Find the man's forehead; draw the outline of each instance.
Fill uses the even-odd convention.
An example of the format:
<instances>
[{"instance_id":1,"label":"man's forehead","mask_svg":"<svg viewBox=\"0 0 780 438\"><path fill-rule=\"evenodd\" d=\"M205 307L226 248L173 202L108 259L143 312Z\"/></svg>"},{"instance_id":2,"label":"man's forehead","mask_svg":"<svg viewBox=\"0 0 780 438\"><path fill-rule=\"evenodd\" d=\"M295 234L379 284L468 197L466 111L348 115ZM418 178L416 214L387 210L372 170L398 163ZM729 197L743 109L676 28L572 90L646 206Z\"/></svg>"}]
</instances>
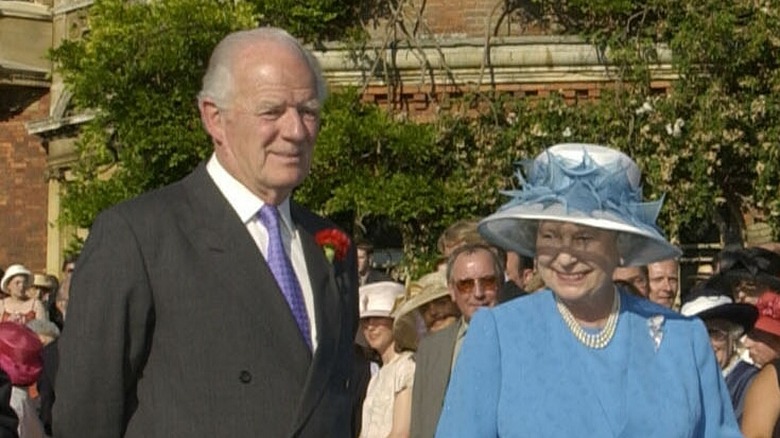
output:
<instances>
[{"instance_id":1,"label":"man's forehead","mask_svg":"<svg viewBox=\"0 0 780 438\"><path fill-rule=\"evenodd\" d=\"M481 249L474 252L461 254L455 262L453 267L453 271L456 275L465 271L481 269L489 269L492 271L494 266L492 262L490 253L486 250Z\"/></svg>"},{"instance_id":2,"label":"man's forehead","mask_svg":"<svg viewBox=\"0 0 780 438\"><path fill-rule=\"evenodd\" d=\"M678 265L676 261L672 260L666 260L648 264L648 270L651 274L654 273L659 273L674 274L676 277Z\"/></svg>"}]
</instances>

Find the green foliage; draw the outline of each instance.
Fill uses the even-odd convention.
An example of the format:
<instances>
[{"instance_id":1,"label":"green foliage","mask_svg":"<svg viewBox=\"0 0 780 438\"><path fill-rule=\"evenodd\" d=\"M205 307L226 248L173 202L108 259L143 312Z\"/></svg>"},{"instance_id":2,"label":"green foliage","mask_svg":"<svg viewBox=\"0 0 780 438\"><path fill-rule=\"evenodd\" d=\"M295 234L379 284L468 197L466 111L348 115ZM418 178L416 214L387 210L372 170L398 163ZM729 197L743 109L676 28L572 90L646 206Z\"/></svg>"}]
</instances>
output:
<instances>
[{"instance_id":1,"label":"green foliage","mask_svg":"<svg viewBox=\"0 0 780 438\"><path fill-rule=\"evenodd\" d=\"M738 221L746 212L765 218L779 232L780 200L780 141L776 122L780 105L780 60L780 12L772 2L700 0L682 2L667 0L632 2L621 0L578 0L567 2L540 2L569 33L582 34L602 48L606 57L618 67L614 93L602 94L601 103L576 104L570 109L550 107L550 102L542 103L524 114L545 132L560 132L568 126L576 132L570 139L604 142L628 151L644 169L646 190L652 196L667 195L662 221L672 237L691 242L704 234L723 205L729 203ZM651 88L650 67L656 65L659 43L667 44L672 50L674 66L680 76L666 96L658 96ZM554 113L560 111L566 116L555 118Z\"/></svg>"},{"instance_id":2,"label":"green foliage","mask_svg":"<svg viewBox=\"0 0 780 438\"><path fill-rule=\"evenodd\" d=\"M98 212L108 206L139 193L180 179L210 152L210 144L199 123L195 99L211 48L228 32L253 25L255 17L247 4L214 2L199 0L167 0L151 2L128 2L121 0L99 0L91 7L89 16L90 32L83 40L65 42L51 54L73 95L73 102L78 109L94 111L97 117L84 126L77 147L79 158L73 169L75 180L69 184L63 198L63 220L86 228Z\"/></svg>"},{"instance_id":3,"label":"green foliage","mask_svg":"<svg viewBox=\"0 0 780 438\"><path fill-rule=\"evenodd\" d=\"M415 265L414 259L424 264L430 262L439 232L457 219L475 214L479 194L474 188L466 186L463 176L470 172L466 161L458 159L458 151L451 148L452 132L438 132L435 125L414 123L406 120L395 120L390 114L375 106L362 103L354 89L332 96L326 105L311 176L296 192L296 199L319 210L324 214L350 218L353 234L362 235L366 233L366 223L386 220L401 230L405 252L409 256L408 265Z\"/></svg>"},{"instance_id":4,"label":"green foliage","mask_svg":"<svg viewBox=\"0 0 780 438\"><path fill-rule=\"evenodd\" d=\"M308 42L318 42L322 40L337 40L342 38L354 27L356 12L361 4L360 0L253 0L252 2L260 16L260 24L267 24L283 28L292 34Z\"/></svg>"},{"instance_id":5,"label":"green foliage","mask_svg":"<svg viewBox=\"0 0 780 438\"><path fill-rule=\"evenodd\" d=\"M280 25L306 40L321 40L340 36L350 28L346 20L355 18L350 12L354 6L347 1L325 0L300 1L296 0L218 2L207 0L164 0L149 2L129 2L122 0L96 0L89 10L89 33L81 40L66 41L51 53L65 82L73 93L73 103L77 109L95 112L95 119L84 125L77 146L79 158L73 169L74 180L68 184L63 200L62 221L87 228L99 211L122 200L181 178L211 152L210 142L201 127L196 104L196 97L211 50L222 37L232 31L256 26L258 22Z\"/></svg>"},{"instance_id":6,"label":"green foliage","mask_svg":"<svg viewBox=\"0 0 780 438\"><path fill-rule=\"evenodd\" d=\"M614 83L596 101L568 102L556 95L536 101L509 99L499 93L469 96L461 103L471 111L442 112L433 123L415 123L362 101L355 90L340 91L327 102L311 176L294 194L299 201L336 219L359 237L378 222L400 230L410 276L430 266L439 233L457 219L491 214L504 200L499 191L518 183L512 176L514 163L559 142L595 142L620 148L636 159L645 174L644 188L648 198L667 197L660 223L674 239L696 239L725 202L769 218L777 231L780 210L780 78L780 19L776 6L764 2L704 0L676 1L578 0L551 2L534 1L566 33L583 35L597 46L605 58L616 64ZM225 33L261 22L281 26L310 42L360 35L351 24L361 3L356 0L280 0L226 3L201 0L163 0L152 2L97 0L90 11L90 33L82 40L65 43L52 53L79 109L93 110L96 118L84 126L78 145L79 160L63 201L64 219L86 228L99 210L136 194L181 178L212 150L198 118L195 97L209 52ZM669 93L659 95L653 86L652 70L664 45L672 49L674 66L681 75ZM507 11L525 7L528 2L507 0Z\"/></svg>"},{"instance_id":7,"label":"green foliage","mask_svg":"<svg viewBox=\"0 0 780 438\"><path fill-rule=\"evenodd\" d=\"M721 2L710 0L700 0L694 3L697 7L677 10L670 14L668 38L675 53L675 65L681 75L670 97L669 117L679 117L687 122L680 143L684 165L700 178L693 183L706 179L711 191L709 208L704 208L703 213L710 214L713 206L726 200L736 205L744 212L754 212L764 216L779 232L780 200L780 138L776 122L780 113L780 37L780 10L770 3L747 1ZM707 189L707 184L696 185L689 192Z\"/></svg>"}]
</instances>

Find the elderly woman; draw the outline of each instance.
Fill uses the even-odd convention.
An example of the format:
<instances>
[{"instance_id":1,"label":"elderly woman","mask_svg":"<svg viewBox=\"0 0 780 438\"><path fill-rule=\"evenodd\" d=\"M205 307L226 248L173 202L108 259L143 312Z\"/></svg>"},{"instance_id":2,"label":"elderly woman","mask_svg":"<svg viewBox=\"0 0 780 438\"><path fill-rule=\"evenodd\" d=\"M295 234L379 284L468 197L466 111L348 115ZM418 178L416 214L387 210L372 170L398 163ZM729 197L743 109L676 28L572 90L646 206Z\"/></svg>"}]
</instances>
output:
<instances>
[{"instance_id":1,"label":"elderly woman","mask_svg":"<svg viewBox=\"0 0 780 438\"><path fill-rule=\"evenodd\" d=\"M707 328L712 348L730 394L732 404L738 423L744 410L744 402L746 391L758 372L758 368L742 359L737 348L741 336L751 331L758 316L757 307L746 303L734 303L733 296L722 280L719 274L698 285L687 296L680 310L683 315L699 317Z\"/></svg>"},{"instance_id":2,"label":"elderly woman","mask_svg":"<svg viewBox=\"0 0 780 438\"><path fill-rule=\"evenodd\" d=\"M568 437L583 436L740 437L727 392L702 321L690 319L616 288L612 280L613 270L619 265L639 265L680 255L664 238L653 224L662 203L642 203L639 168L629 157L617 151L596 145L566 144L550 148L526 165L523 191L508 193L515 198L480 223L480 231L489 241L508 250L535 257L538 270L548 289L491 309L479 311L474 315L451 380L437 431L438 437Z\"/></svg>"}]
</instances>

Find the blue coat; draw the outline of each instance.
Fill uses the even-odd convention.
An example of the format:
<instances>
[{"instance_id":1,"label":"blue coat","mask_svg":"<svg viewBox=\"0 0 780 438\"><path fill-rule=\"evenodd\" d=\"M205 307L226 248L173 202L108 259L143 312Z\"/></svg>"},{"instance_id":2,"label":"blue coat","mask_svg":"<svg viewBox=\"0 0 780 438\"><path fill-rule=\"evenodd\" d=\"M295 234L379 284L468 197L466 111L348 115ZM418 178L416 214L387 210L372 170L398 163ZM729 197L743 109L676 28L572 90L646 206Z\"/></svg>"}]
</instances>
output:
<instances>
[{"instance_id":1,"label":"blue coat","mask_svg":"<svg viewBox=\"0 0 780 438\"><path fill-rule=\"evenodd\" d=\"M590 349L576 339L559 314L551 291L545 290L491 309L479 310L472 320L447 391L443 413L438 425L437 437L663 437L741 437L727 389L713 354L705 327L701 321L690 319L648 301L621 292L621 307L616 333L608 346L601 350ZM651 334L649 318L658 315L664 316L661 328L662 339L657 350Z\"/></svg>"}]
</instances>

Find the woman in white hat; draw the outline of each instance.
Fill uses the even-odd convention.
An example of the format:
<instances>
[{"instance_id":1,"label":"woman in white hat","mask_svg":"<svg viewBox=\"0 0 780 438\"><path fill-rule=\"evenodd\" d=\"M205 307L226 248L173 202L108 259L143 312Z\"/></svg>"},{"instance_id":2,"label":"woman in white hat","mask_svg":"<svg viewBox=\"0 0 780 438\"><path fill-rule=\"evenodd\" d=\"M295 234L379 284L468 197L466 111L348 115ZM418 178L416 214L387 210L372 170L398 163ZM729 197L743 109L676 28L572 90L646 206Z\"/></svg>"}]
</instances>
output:
<instances>
[{"instance_id":1,"label":"woman in white hat","mask_svg":"<svg viewBox=\"0 0 780 438\"><path fill-rule=\"evenodd\" d=\"M687 294L680 310L681 314L700 318L707 328L712 348L728 389L737 421L740 422L744 408L744 401L747 390L758 372L758 368L742 359L737 348L740 338L751 331L758 317L758 311L754 305L745 303L735 303L729 289L720 275L716 275L697 286Z\"/></svg>"},{"instance_id":2,"label":"woman in white hat","mask_svg":"<svg viewBox=\"0 0 780 438\"><path fill-rule=\"evenodd\" d=\"M32 274L27 268L20 264L15 264L8 267L0 283L3 292L8 295L0 301L0 322L9 321L24 324L34 319L47 319L45 308L40 300L32 298L28 295L28 290L31 283Z\"/></svg>"},{"instance_id":3,"label":"woman in white hat","mask_svg":"<svg viewBox=\"0 0 780 438\"><path fill-rule=\"evenodd\" d=\"M533 161L526 163L522 190L507 193L514 199L480 223L480 231L489 242L535 259L537 269L547 288L523 298L474 314L451 379L437 433L441 437L613 437L740 437L740 433L703 322L690 319L615 287L611 277L617 266L639 265L680 255L678 250L666 241L654 224L661 202L643 203L638 167L626 154L596 145L567 144L550 147Z\"/></svg>"},{"instance_id":4,"label":"woman in white hat","mask_svg":"<svg viewBox=\"0 0 780 438\"><path fill-rule=\"evenodd\" d=\"M404 286L394 282L378 282L359 287L360 318L362 334L367 344L381 357L382 367L371 377L363 404L360 438L379 438L408 436L411 418L411 397L414 373L414 360L412 351L404 351L403 342L398 342L394 333L392 312L397 299L404 295Z\"/></svg>"}]
</instances>

